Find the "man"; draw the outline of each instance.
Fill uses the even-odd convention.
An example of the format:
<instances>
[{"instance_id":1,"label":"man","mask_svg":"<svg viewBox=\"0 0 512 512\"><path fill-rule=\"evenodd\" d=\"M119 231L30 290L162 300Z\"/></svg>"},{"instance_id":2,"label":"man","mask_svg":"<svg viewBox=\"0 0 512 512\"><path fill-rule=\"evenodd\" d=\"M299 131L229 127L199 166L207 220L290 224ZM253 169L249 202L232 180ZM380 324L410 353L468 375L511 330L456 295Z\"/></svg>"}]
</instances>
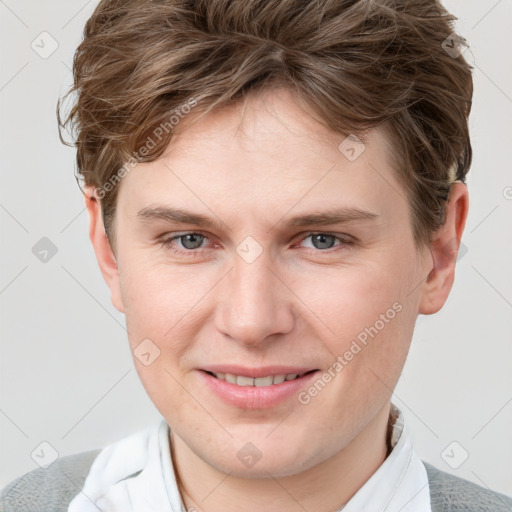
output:
<instances>
[{"instance_id":1,"label":"man","mask_svg":"<svg viewBox=\"0 0 512 512\"><path fill-rule=\"evenodd\" d=\"M452 32L452 18L437 2L280 0L102 1L88 22L74 61L76 104L62 124L76 129L77 161L90 219L90 237L115 307L125 314L130 346L141 381L164 420L158 425L99 450L58 459L50 468L26 474L3 490L4 510L147 511L379 511L511 510L512 499L441 472L420 460L414 451L400 411L390 401L406 359L418 314L433 314L443 307L453 284L456 256L468 213L468 192L464 183L472 158L467 124L472 94L471 70L463 57L442 47Z\"/></svg>"}]
</instances>

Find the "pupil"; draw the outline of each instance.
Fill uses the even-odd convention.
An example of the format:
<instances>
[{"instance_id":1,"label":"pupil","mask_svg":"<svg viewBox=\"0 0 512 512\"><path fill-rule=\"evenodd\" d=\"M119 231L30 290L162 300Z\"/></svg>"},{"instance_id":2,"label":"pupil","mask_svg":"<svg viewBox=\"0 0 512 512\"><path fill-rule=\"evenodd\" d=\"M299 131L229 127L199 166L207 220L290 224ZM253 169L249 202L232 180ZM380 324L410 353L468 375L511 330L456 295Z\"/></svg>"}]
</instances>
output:
<instances>
[{"instance_id":1,"label":"pupil","mask_svg":"<svg viewBox=\"0 0 512 512\"><path fill-rule=\"evenodd\" d=\"M181 237L182 243L185 248L190 249L195 249L200 247L204 238L204 236L203 235L195 234L188 234Z\"/></svg>"},{"instance_id":2,"label":"pupil","mask_svg":"<svg viewBox=\"0 0 512 512\"><path fill-rule=\"evenodd\" d=\"M334 237L333 235L321 234L316 234L318 235L313 235L312 239L313 241L313 245L318 249L325 249L330 248L333 246L334 242Z\"/></svg>"}]
</instances>

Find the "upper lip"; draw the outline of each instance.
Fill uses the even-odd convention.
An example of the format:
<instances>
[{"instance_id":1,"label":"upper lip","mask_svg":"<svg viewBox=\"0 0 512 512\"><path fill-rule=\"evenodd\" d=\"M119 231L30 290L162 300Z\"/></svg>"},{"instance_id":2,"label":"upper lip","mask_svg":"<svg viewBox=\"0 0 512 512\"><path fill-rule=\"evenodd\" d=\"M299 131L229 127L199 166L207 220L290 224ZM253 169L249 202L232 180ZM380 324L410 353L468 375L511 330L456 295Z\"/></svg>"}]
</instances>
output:
<instances>
[{"instance_id":1,"label":"upper lip","mask_svg":"<svg viewBox=\"0 0 512 512\"><path fill-rule=\"evenodd\" d=\"M316 369L316 368L301 366L284 366L278 365L253 368L236 365L219 364L217 365L209 365L198 369L213 373L225 373L240 376L244 376L252 378L280 375L296 374L300 375Z\"/></svg>"}]
</instances>

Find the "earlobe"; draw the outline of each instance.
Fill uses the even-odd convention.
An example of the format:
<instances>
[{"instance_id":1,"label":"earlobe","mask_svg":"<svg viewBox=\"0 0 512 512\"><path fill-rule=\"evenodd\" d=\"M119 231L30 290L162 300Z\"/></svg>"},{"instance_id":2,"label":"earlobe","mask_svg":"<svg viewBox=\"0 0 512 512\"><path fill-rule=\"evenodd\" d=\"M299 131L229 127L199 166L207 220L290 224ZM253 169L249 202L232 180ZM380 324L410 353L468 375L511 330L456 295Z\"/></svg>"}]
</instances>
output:
<instances>
[{"instance_id":1,"label":"earlobe","mask_svg":"<svg viewBox=\"0 0 512 512\"><path fill-rule=\"evenodd\" d=\"M89 216L89 236L94 249L101 272L110 290L112 303L117 310L124 312L121 293L117 261L105 231L103 221L100 201L96 196L94 187L84 186L85 201Z\"/></svg>"},{"instance_id":2,"label":"earlobe","mask_svg":"<svg viewBox=\"0 0 512 512\"><path fill-rule=\"evenodd\" d=\"M454 281L455 267L468 212L469 200L467 188L465 184L458 182L451 185L449 202L446 207L445 223L436 233L430 249L433 265L423 285L419 309L419 313L427 315L435 313L441 309L445 303L451 290Z\"/></svg>"}]
</instances>

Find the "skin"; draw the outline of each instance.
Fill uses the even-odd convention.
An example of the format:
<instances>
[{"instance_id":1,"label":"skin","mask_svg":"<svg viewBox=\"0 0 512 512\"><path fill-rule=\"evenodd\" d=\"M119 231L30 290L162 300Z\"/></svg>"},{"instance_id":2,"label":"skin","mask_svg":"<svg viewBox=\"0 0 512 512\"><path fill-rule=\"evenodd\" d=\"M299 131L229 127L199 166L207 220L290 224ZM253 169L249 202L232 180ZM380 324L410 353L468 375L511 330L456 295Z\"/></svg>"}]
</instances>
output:
<instances>
[{"instance_id":1,"label":"skin","mask_svg":"<svg viewBox=\"0 0 512 512\"><path fill-rule=\"evenodd\" d=\"M132 352L146 338L151 339L162 353L149 367L133 358L146 391L171 428L175 468L185 490L184 505L205 511L331 511L347 502L386 459L385 435L391 396L406 359L418 314L433 314L443 306L453 285L455 257L467 217L468 197L466 185L453 184L445 222L430 247L415 248L407 195L393 170L388 142L380 128L369 131L364 152L352 163L337 148L344 138L313 121L286 90L274 90L247 97L246 105L226 107L192 124L193 112L180 126L180 131L159 160L138 165L122 180L117 201L115 249L110 246L101 221L101 209L91 187L85 197L90 217L90 237L115 307L125 314ZM270 409L242 409L226 404L204 386L196 368L219 362L255 367L276 364L300 365L327 370L364 328L374 324L397 301L403 308L306 406L294 398ZM376 213L375 219L357 220L326 226L295 227L286 224L290 217L337 207L357 208ZM178 207L222 221L222 229L137 218L139 210L157 205ZM183 239L164 245L161 238L183 233L199 233L206 236L200 248L176 254L173 249L187 251ZM240 257L235 248L249 235L262 247L262 254L251 264ZM251 468L242 464L236 454L249 441L263 454ZM333 248L318 248L308 235L321 232L350 238L352 245L328 238Z\"/></svg>"}]
</instances>

